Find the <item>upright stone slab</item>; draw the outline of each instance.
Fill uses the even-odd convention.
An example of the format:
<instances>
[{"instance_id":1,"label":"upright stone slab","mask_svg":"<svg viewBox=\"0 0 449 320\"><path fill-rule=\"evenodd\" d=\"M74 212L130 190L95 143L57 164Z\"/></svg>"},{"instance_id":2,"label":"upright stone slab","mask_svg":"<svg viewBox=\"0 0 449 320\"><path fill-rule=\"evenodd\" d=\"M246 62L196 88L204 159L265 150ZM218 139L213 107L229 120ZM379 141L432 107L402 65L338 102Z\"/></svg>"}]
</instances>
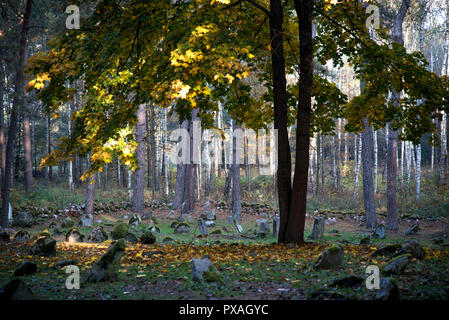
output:
<instances>
[{"instance_id":1,"label":"upright stone slab","mask_svg":"<svg viewBox=\"0 0 449 320\"><path fill-rule=\"evenodd\" d=\"M325 223L324 222L324 218L320 217L316 217L315 219L314 217L314 224L311 236L310 238L313 240L319 239L323 239L324 235L324 227Z\"/></svg>"},{"instance_id":2,"label":"upright stone slab","mask_svg":"<svg viewBox=\"0 0 449 320\"><path fill-rule=\"evenodd\" d=\"M51 237L47 236L41 236L43 237L38 238L30 249L30 253L34 255L51 256L55 256L56 254L56 240Z\"/></svg>"},{"instance_id":3,"label":"upright stone slab","mask_svg":"<svg viewBox=\"0 0 449 320\"><path fill-rule=\"evenodd\" d=\"M206 281L207 282L222 282L222 277L220 273L219 273L214 265L207 256L202 258L196 258L192 259L192 280L200 282Z\"/></svg>"},{"instance_id":4,"label":"upright stone slab","mask_svg":"<svg viewBox=\"0 0 449 320\"><path fill-rule=\"evenodd\" d=\"M256 221L256 225L258 228L259 229L258 232L260 235L261 233L265 234L269 233L270 229L270 225L268 220L266 219L257 219Z\"/></svg>"},{"instance_id":5,"label":"upright stone slab","mask_svg":"<svg viewBox=\"0 0 449 320\"><path fill-rule=\"evenodd\" d=\"M206 225L203 219L199 219L198 222L199 231L202 236L207 236L208 234L207 226Z\"/></svg>"},{"instance_id":6,"label":"upright stone slab","mask_svg":"<svg viewBox=\"0 0 449 320\"><path fill-rule=\"evenodd\" d=\"M207 220L212 221L216 220L216 216L215 209L214 209L210 210L210 211L206 217Z\"/></svg>"},{"instance_id":7,"label":"upright stone slab","mask_svg":"<svg viewBox=\"0 0 449 320\"><path fill-rule=\"evenodd\" d=\"M280 223L280 219L278 215L276 215L273 219L273 230L272 228L273 232L273 237L277 238L279 233Z\"/></svg>"},{"instance_id":8,"label":"upright stone slab","mask_svg":"<svg viewBox=\"0 0 449 320\"><path fill-rule=\"evenodd\" d=\"M372 239L385 239L386 235L386 231L385 226L384 224L381 224L377 226L375 230L371 236Z\"/></svg>"},{"instance_id":9,"label":"upright stone slab","mask_svg":"<svg viewBox=\"0 0 449 320\"><path fill-rule=\"evenodd\" d=\"M404 233L405 236L413 235L417 233L418 233L419 229L419 224L420 223L416 222L412 224Z\"/></svg>"},{"instance_id":10,"label":"upright stone slab","mask_svg":"<svg viewBox=\"0 0 449 320\"><path fill-rule=\"evenodd\" d=\"M90 282L96 282L109 280L118 278L117 277L120 266L120 262L125 252L126 242L123 238L112 243L105 254L96 262L88 272L85 277L85 281Z\"/></svg>"}]
</instances>

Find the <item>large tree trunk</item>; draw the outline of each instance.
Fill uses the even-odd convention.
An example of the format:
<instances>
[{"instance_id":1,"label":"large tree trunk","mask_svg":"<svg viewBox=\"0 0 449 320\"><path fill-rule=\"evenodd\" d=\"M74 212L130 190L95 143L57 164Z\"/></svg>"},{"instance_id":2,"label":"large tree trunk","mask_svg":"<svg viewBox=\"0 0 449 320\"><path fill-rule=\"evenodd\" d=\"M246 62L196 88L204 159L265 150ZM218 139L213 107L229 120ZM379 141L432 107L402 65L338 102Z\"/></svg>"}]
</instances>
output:
<instances>
[{"instance_id":1,"label":"large tree trunk","mask_svg":"<svg viewBox=\"0 0 449 320\"><path fill-rule=\"evenodd\" d=\"M24 90L25 79L24 74L27 40L27 36L30 18L31 14L32 0L27 0L25 12L23 16L22 27L20 38L18 59L18 63L16 71L15 88L13 103L10 118L10 122L8 130L8 140L6 150L6 161L4 178L2 182L2 212L0 222L1 227L7 227L10 195L11 177L12 172L11 168L13 157L13 153L16 139L18 120L18 112L23 108Z\"/></svg>"},{"instance_id":2,"label":"large tree trunk","mask_svg":"<svg viewBox=\"0 0 449 320\"><path fill-rule=\"evenodd\" d=\"M313 69L313 56L312 23L313 0L295 0L294 2L299 24L300 54L300 63L299 67L300 71L299 90L300 94L298 104L296 140L296 158L295 171L291 199L291 204L285 239L287 243L304 243L304 231L307 196L307 189L309 165L310 127L312 109L311 108L312 99Z\"/></svg>"},{"instance_id":3,"label":"large tree trunk","mask_svg":"<svg viewBox=\"0 0 449 320\"><path fill-rule=\"evenodd\" d=\"M132 212L143 212L144 208L144 187L145 181L144 177L145 173L145 140L146 108L146 104L142 104L138 106L137 115L137 121L135 134L137 146L136 151L136 155L138 168L134 171L134 180L132 204Z\"/></svg>"},{"instance_id":4,"label":"large tree trunk","mask_svg":"<svg viewBox=\"0 0 449 320\"><path fill-rule=\"evenodd\" d=\"M286 235L290 208L291 194L291 152L288 138L287 123L287 97L286 88L285 65L283 43L283 10L281 0L270 0L270 10L271 14L269 18L270 26L271 60L272 58L273 82L274 128L278 130L278 149L277 182L278 196L280 215L280 227L278 235L278 242L283 243L287 241Z\"/></svg>"}]
</instances>

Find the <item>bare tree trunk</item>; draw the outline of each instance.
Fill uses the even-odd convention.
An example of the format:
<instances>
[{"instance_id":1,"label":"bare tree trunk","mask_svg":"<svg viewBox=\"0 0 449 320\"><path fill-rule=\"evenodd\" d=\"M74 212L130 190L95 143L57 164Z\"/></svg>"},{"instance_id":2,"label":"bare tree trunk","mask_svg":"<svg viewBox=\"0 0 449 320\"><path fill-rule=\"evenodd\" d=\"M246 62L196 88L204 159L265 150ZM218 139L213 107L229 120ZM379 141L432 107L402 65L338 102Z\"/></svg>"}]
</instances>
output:
<instances>
[{"instance_id":1,"label":"bare tree trunk","mask_svg":"<svg viewBox=\"0 0 449 320\"><path fill-rule=\"evenodd\" d=\"M164 192L167 197L169 193L169 180L168 175L170 166L169 165L167 148L168 144L168 140L167 119L167 108L164 108L164 112L163 131L163 154L164 172L163 176L164 180Z\"/></svg>"},{"instance_id":2,"label":"bare tree trunk","mask_svg":"<svg viewBox=\"0 0 449 320\"><path fill-rule=\"evenodd\" d=\"M5 132L4 109L4 103L5 101L3 99L4 95L3 88L6 87L5 81L4 68L3 64L1 65L0 66L0 150L1 154L0 159L0 171L1 169L0 181L3 181L5 170L6 149L5 136Z\"/></svg>"},{"instance_id":3,"label":"bare tree trunk","mask_svg":"<svg viewBox=\"0 0 449 320\"><path fill-rule=\"evenodd\" d=\"M131 202L132 202L132 173L131 169L128 168L127 171L128 175L127 176L127 189L128 201Z\"/></svg>"},{"instance_id":4,"label":"bare tree trunk","mask_svg":"<svg viewBox=\"0 0 449 320\"><path fill-rule=\"evenodd\" d=\"M181 161L182 162L177 164L177 172L175 190L175 195L172 206L174 210L180 209L182 205L184 196L184 191L186 171L186 164ZM184 120L181 125L181 129L186 130L188 130L189 122L188 120ZM188 151L183 148L177 156L181 156L181 151L182 153L186 152L190 152ZM182 139L179 139L178 143L180 143Z\"/></svg>"},{"instance_id":5,"label":"bare tree trunk","mask_svg":"<svg viewBox=\"0 0 449 320\"><path fill-rule=\"evenodd\" d=\"M135 134L137 146L136 151L136 155L138 168L134 171L134 186L132 202L132 212L143 212L144 208L144 187L145 181L144 177L145 173L145 135L146 113L146 104L140 104L137 111L137 121Z\"/></svg>"},{"instance_id":6,"label":"bare tree trunk","mask_svg":"<svg viewBox=\"0 0 449 320\"><path fill-rule=\"evenodd\" d=\"M375 228L377 223L377 219L374 198L373 171L373 130L369 123L366 117L364 120L365 125L365 129L362 133L362 152L361 156L363 164L363 185L364 205L366 217L366 227L369 229Z\"/></svg>"},{"instance_id":7,"label":"bare tree trunk","mask_svg":"<svg viewBox=\"0 0 449 320\"><path fill-rule=\"evenodd\" d=\"M50 116L47 116L47 154L50 154L51 152L51 120ZM52 167L51 165L47 167L47 177L49 181L52 181L53 179L53 172Z\"/></svg>"},{"instance_id":8,"label":"bare tree trunk","mask_svg":"<svg viewBox=\"0 0 449 320\"><path fill-rule=\"evenodd\" d=\"M238 142L236 137L233 134L232 149L232 208L232 215L235 221L240 221L241 219L242 212L241 201L240 176L240 166L237 151L238 146L237 145L240 141ZM234 134L237 130L241 130L240 126L238 126L235 120L232 120L232 126Z\"/></svg>"},{"instance_id":9,"label":"bare tree trunk","mask_svg":"<svg viewBox=\"0 0 449 320\"><path fill-rule=\"evenodd\" d=\"M378 171L378 150L377 133L377 129L374 133L373 140L374 138L374 192L376 195L377 191L377 187Z\"/></svg>"},{"instance_id":10,"label":"bare tree trunk","mask_svg":"<svg viewBox=\"0 0 449 320\"><path fill-rule=\"evenodd\" d=\"M8 130L8 138L5 156L6 161L4 178L2 182L2 209L0 223L1 227L7 228L10 195L11 177L12 172L11 167L16 139L18 120L18 113L23 108L24 100L24 82L25 80L24 73L26 54L27 36L31 13L31 9L33 1L31 0L27 0L22 22L22 28L19 45L18 63L16 71L15 88L13 103L10 118L10 122Z\"/></svg>"},{"instance_id":11,"label":"bare tree trunk","mask_svg":"<svg viewBox=\"0 0 449 320\"><path fill-rule=\"evenodd\" d=\"M443 111L443 117L441 123L440 144L440 149L439 170L439 184L444 186L445 182L445 173L447 161L447 134L446 136L447 128L447 116Z\"/></svg>"},{"instance_id":12,"label":"bare tree trunk","mask_svg":"<svg viewBox=\"0 0 449 320\"><path fill-rule=\"evenodd\" d=\"M420 192L421 174L421 145L419 144L415 146L416 154L415 176L415 200L418 201L419 201Z\"/></svg>"},{"instance_id":13,"label":"bare tree trunk","mask_svg":"<svg viewBox=\"0 0 449 320\"><path fill-rule=\"evenodd\" d=\"M96 185L95 178L95 174L94 174L88 179L86 196L85 205L85 213L88 214L93 214L94 210L95 187Z\"/></svg>"},{"instance_id":14,"label":"bare tree trunk","mask_svg":"<svg viewBox=\"0 0 449 320\"><path fill-rule=\"evenodd\" d=\"M396 198L396 188L397 166L397 151L398 133L388 123L389 130L389 134L387 154L387 164L388 162L387 171L387 221L386 228L389 230L398 230L398 218ZM410 0L402 0L402 3L397 15L395 16L394 23L393 40L397 43L403 45L402 25L410 4ZM393 104L397 105L399 96L394 90L392 93Z\"/></svg>"},{"instance_id":15,"label":"bare tree trunk","mask_svg":"<svg viewBox=\"0 0 449 320\"><path fill-rule=\"evenodd\" d=\"M358 186L359 180L359 176L361 160L362 144L362 136L356 135L358 142L358 147L355 151L356 158L355 163L356 163L355 174L355 182L354 186L353 199L356 199L357 195Z\"/></svg>"}]
</instances>

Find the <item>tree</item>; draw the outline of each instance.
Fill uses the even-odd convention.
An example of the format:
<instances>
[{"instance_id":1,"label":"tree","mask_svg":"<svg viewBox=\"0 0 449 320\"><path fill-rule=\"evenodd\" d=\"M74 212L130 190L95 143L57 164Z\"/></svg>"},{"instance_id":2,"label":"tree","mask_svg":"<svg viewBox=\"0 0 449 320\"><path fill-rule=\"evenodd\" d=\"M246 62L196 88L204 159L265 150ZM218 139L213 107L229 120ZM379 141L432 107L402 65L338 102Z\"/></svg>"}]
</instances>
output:
<instances>
[{"instance_id":1,"label":"tree","mask_svg":"<svg viewBox=\"0 0 449 320\"><path fill-rule=\"evenodd\" d=\"M396 189L397 167L397 153L398 133L389 122L388 126L389 134L388 138L387 161L387 219L386 228L389 230L398 230L398 219L396 199ZM395 18L394 22L393 41L403 46L403 40L402 25L405 17L410 6L410 0L402 0L401 6ZM394 101L393 104L397 106L399 105L399 94L393 89L391 96Z\"/></svg>"},{"instance_id":2,"label":"tree","mask_svg":"<svg viewBox=\"0 0 449 320\"><path fill-rule=\"evenodd\" d=\"M141 104L137 111L137 117L138 119L135 132L137 146L136 150L136 154L138 169L134 171L134 180L132 204L132 212L143 212L144 208L144 188L145 180L144 176L145 170L145 135L146 113L146 104Z\"/></svg>"},{"instance_id":3,"label":"tree","mask_svg":"<svg viewBox=\"0 0 449 320\"><path fill-rule=\"evenodd\" d=\"M18 121L18 113L22 110L24 103L24 79L24 72L26 60L26 53L27 39L33 0L27 0L22 23L22 30L20 36L18 62L16 69L16 73L14 98L10 116L10 121L8 131L8 139L6 148L5 161L6 162L4 176L2 183L2 209L0 225L3 227L7 227L8 214L10 193L11 179L12 172L11 168L13 156L13 150L15 146L16 140Z\"/></svg>"}]
</instances>

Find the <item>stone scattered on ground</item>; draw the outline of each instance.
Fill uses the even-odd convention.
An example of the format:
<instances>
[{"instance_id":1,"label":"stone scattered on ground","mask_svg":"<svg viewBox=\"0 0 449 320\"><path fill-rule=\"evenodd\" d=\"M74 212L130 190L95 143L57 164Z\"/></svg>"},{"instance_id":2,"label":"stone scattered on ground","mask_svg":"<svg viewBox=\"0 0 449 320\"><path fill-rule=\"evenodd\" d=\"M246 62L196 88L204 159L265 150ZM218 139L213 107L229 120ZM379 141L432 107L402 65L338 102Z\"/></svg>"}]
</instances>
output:
<instances>
[{"instance_id":1,"label":"stone scattered on ground","mask_svg":"<svg viewBox=\"0 0 449 320\"><path fill-rule=\"evenodd\" d=\"M24 261L16 268L13 274L14 277L19 277L28 275L35 274L37 270L37 266L35 263L28 261Z\"/></svg>"},{"instance_id":2,"label":"stone scattered on ground","mask_svg":"<svg viewBox=\"0 0 449 320\"><path fill-rule=\"evenodd\" d=\"M175 219L175 214L174 210L170 210L167 216L167 219Z\"/></svg>"},{"instance_id":3,"label":"stone scattered on ground","mask_svg":"<svg viewBox=\"0 0 449 320\"><path fill-rule=\"evenodd\" d=\"M190 226L186 223L178 223L175 228L174 233L189 233L190 231Z\"/></svg>"},{"instance_id":4,"label":"stone scattered on ground","mask_svg":"<svg viewBox=\"0 0 449 320\"><path fill-rule=\"evenodd\" d=\"M26 228L30 227L34 225L34 220L31 214L27 212L20 212L13 218L13 222L12 225L15 226L19 227Z\"/></svg>"},{"instance_id":5,"label":"stone scattered on ground","mask_svg":"<svg viewBox=\"0 0 449 320\"><path fill-rule=\"evenodd\" d=\"M97 243L100 243L105 241L108 240L108 236L106 232L104 230L102 226L98 226L94 228L93 229L89 237L89 241Z\"/></svg>"},{"instance_id":6,"label":"stone scattered on ground","mask_svg":"<svg viewBox=\"0 0 449 320\"><path fill-rule=\"evenodd\" d=\"M380 280L380 288L375 297L378 300L399 300L400 298L400 292L397 284L395 280L391 278L383 278L383 276Z\"/></svg>"},{"instance_id":7,"label":"stone scattered on ground","mask_svg":"<svg viewBox=\"0 0 449 320\"><path fill-rule=\"evenodd\" d=\"M156 241L156 236L150 231L145 231L139 238L140 242L144 244L154 244Z\"/></svg>"},{"instance_id":8,"label":"stone scattered on ground","mask_svg":"<svg viewBox=\"0 0 449 320\"><path fill-rule=\"evenodd\" d=\"M359 244L362 245L369 245L371 241L371 240L369 236L368 236L366 237L365 237L361 239Z\"/></svg>"},{"instance_id":9,"label":"stone scattered on ground","mask_svg":"<svg viewBox=\"0 0 449 320\"><path fill-rule=\"evenodd\" d=\"M32 300L35 298L34 297L31 291L23 280L19 278L13 278L5 285L3 289L3 293L1 295L2 300Z\"/></svg>"},{"instance_id":10,"label":"stone scattered on ground","mask_svg":"<svg viewBox=\"0 0 449 320\"><path fill-rule=\"evenodd\" d=\"M66 217L61 224L61 227L64 228L72 228L74 226L74 222L70 217Z\"/></svg>"},{"instance_id":11,"label":"stone scattered on ground","mask_svg":"<svg viewBox=\"0 0 449 320\"><path fill-rule=\"evenodd\" d=\"M138 238L137 237L134 233L128 232L126 236L123 238L127 241L131 243L136 243L138 242Z\"/></svg>"},{"instance_id":12,"label":"stone scattered on ground","mask_svg":"<svg viewBox=\"0 0 449 320\"><path fill-rule=\"evenodd\" d=\"M392 260L388 261L382 269L382 272L386 275L399 275L403 273L411 259L411 255L409 254L404 254L391 259Z\"/></svg>"},{"instance_id":13,"label":"stone scattered on ground","mask_svg":"<svg viewBox=\"0 0 449 320\"><path fill-rule=\"evenodd\" d=\"M140 215L136 214L134 214L134 216L133 214L129 220L128 224L131 226L137 226L141 223L141 219Z\"/></svg>"},{"instance_id":14,"label":"stone scattered on ground","mask_svg":"<svg viewBox=\"0 0 449 320\"><path fill-rule=\"evenodd\" d=\"M310 239L314 240L319 239L323 239L324 235L324 226L325 226L324 222L324 218L320 217L316 217L315 219L314 217L314 223L312 233L310 237Z\"/></svg>"},{"instance_id":15,"label":"stone scattered on ground","mask_svg":"<svg viewBox=\"0 0 449 320\"><path fill-rule=\"evenodd\" d=\"M30 249L30 253L34 255L51 256L55 256L56 254L56 240L49 236L42 236L37 239L34 243Z\"/></svg>"},{"instance_id":16,"label":"stone scattered on ground","mask_svg":"<svg viewBox=\"0 0 449 320\"><path fill-rule=\"evenodd\" d=\"M93 225L93 216L91 214L87 214L87 215L81 218L80 222L80 226L83 227L92 227Z\"/></svg>"},{"instance_id":17,"label":"stone scattered on ground","mask_svg":"<svg viewBox=\"0 0 449 320\"><path fill-rule=\"evenodd\" d=\"M53 267L55 269L59 269L69 265L74 265L78 264L78 261L76 260L61 260L63 261L56 262Z\"/></svg>"},{"instance_id":18,"label":"stone scattered on ground","mask_svg":"<svg viewBox=\"0 0 449 320\"><path fill-rule=\"evenodd\" d=\"M202 258L196 258L192 259L192 280L200 282L206 281L207 282L221 282L223 278L214 265L207 256Z\"/></svg>"},{"instance_id":19,"label":"stone scattered on ground","mask_svg":"<svg viewBox=\"0 0 449 320\"><path fill-rule=\"evenodd\" d=\"M415 240L410 240L402 249L397 252L394 256L397 256L405 254L409 254L414 258L421 260L425 258L425 251L423 247Z\"/></svg>"},{"instance_id":20,"label":"stone scattered on ground","mask_svg":"<svg viewBox=\"0 0 449 320\"><path fill-rule=\"evenodd\" d=\"M386 231L385 226L384 224L379 224L381 225L378 225L371 236L372 239L385 239L386 235Z\"/></svg>"},{"instance_id":21,"label":"stone scattered on ground","mask_svg":"<svg viewBox=\"0 0 449 320\"><path fill-rule=\"evenodd\" d=\"M334 280L330 285L332 287L340 287L345 288L354 287L363 283L364 279L360 277L353 275L348 275L350 276L345 276L345 277Z\"/></svg>"},{"instance_id":22,"label":"stone scattered on ground","mask_svg":"<svg viewBox=\"0 0 449 320\"><path fill-rule=\"evenodd\" d=\"M111 236L113 240L117 240L125 237L128 233L129 228L128 224L121 222L122 223L118 223L114 228L111 233Z\"/></svg>"},{"instance_id":23,"label":"stone scattered on ground","mask_svg":"<svg viewBox=\"0 0 449 320\"><path fill-rule=\"evenodd\" d=\"M207 227L215 227L216 225L214 221L210 220L205 220L204 222Z\"/></svg>"},{"instance_id":24,"label":"stone scattered on ground","mask_svg":"<svg viewBox=\"0 0 449 320\"><path fill-rule=\"evenodd\" d=\"M29 232L25 230L20 230L15 234L14 239L14 241L20 241L18 242L26 241L30 240L31 236Z\"/></svg>"},{"instance_id":25,"label":"stone scattered on ground","mask_svg":"<svg viewBox=\"0 0 449 320\"><path fill-rule=\"evenodd\" d=\"M412 224L404 233L405 236L413 235L417 233L418 233L419 229L419 224L420 223L416 222Z\"/></svg>"},{"instance_id":26,"label":"stone scattered on ground","mask_svg":"<svg viewBox=\"0 0 449 320\"><path fill-rule=\"evenodd\" d=\"M180 223L176 222L172 222L170 226L170 228L176 228L176 226Z\"/></svg>"},{"instance_id":27,"label":"stone scattered on ground","mask_svg":"<svg viewBox=\"0 0 449 320\"><path fill-rule=\"evenodd\" d=\"M344 250L342 246L338 245L335 245L325 250L320 256L314 266L317 269L332 269L340 267L343 263L344 257Z\"/></svg>"},{"instance_id":28,"label":"stone scattered on ground","mask_svg":"<svg viewBox=\"0 0 449 320\"><path fill-rule=\"evenodd\" d=\"M376 257L380 256L391 257L400 250L402 249L402 246L399 244L390 244L392 245L387 245L380 248L371 254L371 257Z\"/></svg>"},{"instance_id":29,"label":"stone scattered on ground","mask_svg":"<svg viewBox=\"0 0 449 320\"><path fill-rule=\"evenodd\" d=\"M79 231L78 228L72 228L66 233L65 240L70 243L74 243L83 242L84 238L84 234L83 236Z\"/></svg>"},{"instance_id":30,"label":"stone scattered on ground","mask_svg":"<svg viewBox=\"0 0 449 320\"><path fill-rule=\"evenodd\" d=\"M142 216L142 220L148 220L153 218L153 214L152 211L145 211Z\"/></svg>"},{"instance_id":31,"label":"stone scattered on ground","mask_svg":"<svg viewBox=\"0 0 449 320\"><path fill-rule=\"evenodd\" d=\"M120 270L120 262L125 252L126 242L123 238L112 243L105 254L97 261L87 273L85 277L85 281L90 282L97 282L102 281L113 280L117 279L119 268Z\"/></svg>"},{"instance_id":32,"label":"stone scattered on ground","mask_svg":"<svg viewBox=\"0 0 449 320\"><path fill-rule=\"evenodd\" d=\"M174 239L169 237L165 237L162 241L162 243L166 244L168 243L172 243L176 241Z\"/></svg>"}]
</instances>

